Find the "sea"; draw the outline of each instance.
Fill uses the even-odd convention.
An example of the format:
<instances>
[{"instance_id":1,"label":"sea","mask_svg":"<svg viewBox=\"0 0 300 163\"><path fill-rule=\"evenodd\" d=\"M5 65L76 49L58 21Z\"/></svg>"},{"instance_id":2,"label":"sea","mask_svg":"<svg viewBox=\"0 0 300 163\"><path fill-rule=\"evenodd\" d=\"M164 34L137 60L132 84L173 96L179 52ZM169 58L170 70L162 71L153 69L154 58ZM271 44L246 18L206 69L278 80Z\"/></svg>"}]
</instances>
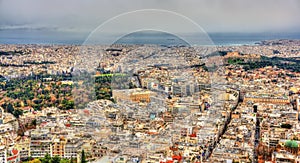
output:
<instances>
[{"instance_id":1,"label":"sea","mask_svg":"<svg viewBox=\"0 0 300 163\"><path fill-rule=\"evenodd\" d=\"M86 32L68 32L62 31L34 30L23 29L19 30L0 30L0 44L45 44L49 45L53 44L66 45L82 45L88 37L90 33ZM283 33L207 33L208 38L212 41L213 44L217 46L248 45L253 45L265 40L292 39L300 39L300 33L287 33L281 32ZM115 41L116 44L147 44L170 45L185 45L189 44L182 39L172 34L160 32L152 31L142 31L128 34L121 38ZM189 33L189 37L192 39L196 37ZM98 39L101 40L101 38Z\"/></svg>"}]
</instances>

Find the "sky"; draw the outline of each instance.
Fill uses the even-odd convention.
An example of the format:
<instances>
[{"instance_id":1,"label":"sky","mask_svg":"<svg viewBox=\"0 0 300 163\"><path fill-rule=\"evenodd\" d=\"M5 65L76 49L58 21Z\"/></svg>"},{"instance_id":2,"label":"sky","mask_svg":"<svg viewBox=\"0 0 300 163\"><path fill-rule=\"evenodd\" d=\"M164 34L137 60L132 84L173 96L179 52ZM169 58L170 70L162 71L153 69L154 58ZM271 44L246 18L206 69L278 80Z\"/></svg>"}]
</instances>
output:
<instances>
[{"instance_id":1,"label":"sky","mask_svg":"<svg viewBox=\"0 0 300 163\"><path fill-rule=\"evenodd\" d=\"M90 32L106 21L118 15L137 10L148 9L156 9L167 10L185 16L199 25L207 32L300 32L300 0L0 0L0 30L22 29L39 30L50 30L78 32ZM122 28L128 24L138 24L144 22L129 20L124 22ZM184 31L187 24L179 24L176 28ZM162 23L150 17L147 21L154 23Z\"/></svg>"}]
</instances>

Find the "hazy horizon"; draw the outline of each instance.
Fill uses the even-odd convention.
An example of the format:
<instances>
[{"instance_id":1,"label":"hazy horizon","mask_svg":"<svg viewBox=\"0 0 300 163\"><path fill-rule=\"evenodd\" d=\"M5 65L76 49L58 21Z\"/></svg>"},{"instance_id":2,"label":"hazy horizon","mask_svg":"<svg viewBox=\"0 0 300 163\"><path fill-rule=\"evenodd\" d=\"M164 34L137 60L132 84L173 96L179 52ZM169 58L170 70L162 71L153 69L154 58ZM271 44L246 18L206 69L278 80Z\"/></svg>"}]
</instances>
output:
<instances>
[{"instance_id":1,"label":"hazy horizon","mask_svg":"<svg viewBox=\"0 0 300 163\"><path fill-rule=\"evenodd\" d=\"M0 30L0 44L68 44L66 45L72 44L81 45L87 40L90 33L84 32L67 32L59 31L37 30ZM210 33L203 33L205 39L211 39L214 45L232 45L253 44L265 40L290 39L300 39L300 33L248 33L216 32L212 32ZM174 37L179 37L173 34L156 31L152 31L150 34L149 31L138 31L140 32L135 32L124 35L122 40L121 38L117 39L115 34L107 34L105 38L100 38L97 40L101 45L101 43L105 44L105 39L110 38L115 38L115 42L120 39L123 44L126 40L130 44L134 43L139 44L145 44L149 43L148 36L153 40L149 42L151 43L163 44L163 39L167 42ZM195 36L191 33L182 34L190 39L195 39ZM164 37L166 33L168 37ZM136 38L129 38L134 37Z\"/></svg>"}]
</instances>

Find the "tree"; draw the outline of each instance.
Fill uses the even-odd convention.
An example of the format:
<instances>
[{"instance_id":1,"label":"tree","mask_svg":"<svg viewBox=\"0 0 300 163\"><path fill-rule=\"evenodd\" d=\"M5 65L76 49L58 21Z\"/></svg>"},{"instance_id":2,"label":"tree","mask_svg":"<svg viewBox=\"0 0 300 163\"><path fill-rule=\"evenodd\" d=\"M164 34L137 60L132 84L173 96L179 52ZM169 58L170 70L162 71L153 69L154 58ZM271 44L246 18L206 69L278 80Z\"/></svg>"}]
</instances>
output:
<instances>
[{"instance_id":1,"label":"tree","mask_svg":"<svg viewBox=\"0 0 300 163\"><path fill-rule=\"evenodd\" d=\"M33 119L31 123L31 125L36 126L37 124L37 120L35 119Z\"/></svg>"},{"instance_id":2,"label":"tree","mask_svg":"<svg viewBox=\"0 0 300 163\"><path fill-rule=\"evenodd\" d=\"M81 163L87 163L85 154L84 150L82 150L81 155Z\"/></svg>"},{"instance_id":3,"label":"tree","mask_svg":"<svg viewBox=\"0 0 300 163\"><path fill-rule=\"evenodd\" d=\"M61 160L59 156L56 155L56 156L52 158L50 162L53 163L60 163L60 159Z\"/></svg>"},{"instance_id":4,"label":"tree","mask_svg":"<svg viewBox=\"0 0 300 163\"><path fill-rule=\"evenodd\" d=\"M17 118L19 118L20 115L23 115L23 111L18 109L17 109L13 111L13 115Z\"/></svg>"},{"instance_id":5,"label":"tree","mask_svg":"<svg viewBox=\"0 0 300 163\"><path fill-rule=\"evenodd\" d=\"M61 158L60 163L71 163L71 161L67 159L62 159Z\"/></svg>"},{"instance_id":6,"label":"tree","mask_svg":"<svg viewBox=\"0 0 300 163\"><path fill-rule=\"evenodd\" d=\"M10 103L8 103L7 108L7 112L11 113L12 115L14 111L14 108L12 104Z\"/></svg>"},{"instance_id":7,"label":"tree","mask_svg":"<svg viewBox=\"0 0 300 163\"><path fill-rule=\"evenodd\" d=\"M51 162L51 157L48 153L44 156L45 157L41 159L41 163L51 163L50 160Z\"/></svg>"},{"instance_id":8,"label":"tree","mask_svg":"<svg viewBox=\"0 0 300 163\"><path fill-rule=\"evenodd\" d=\"M72 157L71 155L70 163L73 163L74 161L73 155Z\"/></svg>"},{"instance_id":9,"label":"tree","mask_svg":"<svg viewBox=\"0 0 300 163\"><path fill-rule=\"evenodd\" d=\"M42 163L39 159L35 159L30 161L28 162L30 163Z\"/></svg>"}]
</instances>

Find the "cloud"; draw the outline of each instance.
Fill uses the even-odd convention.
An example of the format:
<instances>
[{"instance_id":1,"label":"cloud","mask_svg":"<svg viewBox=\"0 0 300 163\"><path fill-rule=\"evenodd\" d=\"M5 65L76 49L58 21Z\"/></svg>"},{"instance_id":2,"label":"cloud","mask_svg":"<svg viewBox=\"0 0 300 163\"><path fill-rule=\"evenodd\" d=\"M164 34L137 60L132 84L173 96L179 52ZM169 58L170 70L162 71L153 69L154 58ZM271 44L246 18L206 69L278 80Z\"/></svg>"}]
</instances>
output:
<instances>
[{"instance_id":1,"label":"cloud","mask_svg":"<svg viewBox=\"0 0 300 163\"><path fill-rule=\"evenodd\" d=\"M299 10L300 12L300 1L296 0L253 0L249 1L243 0L228 0L224 1L216 0L153 0L149 1L131 0L77 0L51 0L46 1L36 0L28 0L24 1L16 0L0 0L0 28L19 28L16 26L25 26L32 29L44 27L49 27L59 30L91 31L106 20L122 13L135 10L149 8L156 8L174 11L193 19L207 31L220 32L254 32L294 30L299 31L300 27ZM140 23L138 22L127 22L130 23Z\"/></svg>"}]
</instances>

